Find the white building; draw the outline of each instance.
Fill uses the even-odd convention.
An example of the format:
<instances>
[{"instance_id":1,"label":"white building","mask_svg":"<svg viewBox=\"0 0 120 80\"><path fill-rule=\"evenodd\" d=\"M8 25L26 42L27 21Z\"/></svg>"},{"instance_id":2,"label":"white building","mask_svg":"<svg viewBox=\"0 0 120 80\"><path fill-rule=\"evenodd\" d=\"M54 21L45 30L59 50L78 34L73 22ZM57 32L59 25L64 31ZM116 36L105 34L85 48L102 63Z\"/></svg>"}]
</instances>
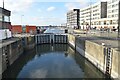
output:
<instances>
[{"instance_id":1,"label":"white building","mask_svg":"<svg viewBox=\"0 0 120 80\"><path fill-rule=\"evenodd\" d=\"M10 29L11 29L11 22L10 21L11 11L5 9L0 7L0 41L4 39L11 38L12 36Z\"/></svg>"},{"instance_id":2,"label":"white building","mask_svg":"<svg viewBox=\"0 0 120 80\"><path fill-rule=\"evenodd\" d=\"M80 25L82 29L85 29L89 26L94 28L95 27L98 29L102 28L107 29L108 29L108 28L112 30L114 29L118 29L118 19L119 15L118 17L119 9L118 11L119 7L119 0L111 0L107 2L99 2L86 7L87 8L84 8L80 9ZM91 20L90 19L91 16ZM90 23L91 22L91 25Z\"/></svg>"},{"instance_id":3,"label":"white building","mask_svg":"<svg viewBox=\"0 0 120 80\"><path fill-rule=\"evenodd\" d=\"M86 8L80 9L80 23L81 29L92 28L97 27L95 28L100 28L102 24L103 25L106 24L101 21L104 21L104 18L107 18L107 2L99 2L97 3L96 3L92 5L87 6Z\"/></svg>"},{"instance_id":4,"label":"white building","mask_svg":"<svg viewBox=\"0 0 120 80\"><path fill-rule=\"evenodd\" d=\"M119 0L110 0L107 5L107 17L108 21L107 21L109 25L107 26L112 29L113 28L118 28L118 12L119 4Z\"/></svg>"},{"instance_id":5,"label":"white building","mask_svg":"<svg viewBox=\"0 0 120 80\"><path fill-rule=\"evenodd\" d=\"M80 26L79 20L80 22L79 18L80 19L79 15L80 11L79 9L74 9L70 11L67 13L67 27L75 28L79 28L80 27L79 24Z\"/></svg>"}]
</instances>

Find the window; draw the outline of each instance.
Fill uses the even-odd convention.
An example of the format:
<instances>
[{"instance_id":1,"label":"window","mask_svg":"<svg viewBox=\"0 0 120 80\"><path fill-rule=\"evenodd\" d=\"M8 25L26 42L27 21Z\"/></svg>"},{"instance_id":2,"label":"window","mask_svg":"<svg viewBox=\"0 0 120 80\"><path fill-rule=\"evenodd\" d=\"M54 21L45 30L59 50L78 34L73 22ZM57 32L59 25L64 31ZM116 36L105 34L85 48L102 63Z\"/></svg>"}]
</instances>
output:
<instances>
[{"instance_id":1,"label":"window","mask_svg":"<svg viewBox=\"0 0 120 80\"><path fill-rule=\"evenodd\" d=\"M108 20L106 23L108 26L110 24Z\"/></svg>"},{"instance_id":2,"label":"window","mask_svg":"<svg viewBox=\"0 0 120 80\"><path fill-rule=\"evenodd\" d=\"M9 16L4 16L4 21L6 22L10 22Z\"/></svg>"},{"instance_id":3,"label":"window","mask_svg":"<svg viewBox=\"0 0 120 80\"><path fill-rule=\"evenodd\" d=\"M0 21L2 21L2 14L0 14Z\"/></svg>"},{"instance_id":4,"label":"window","mask_svg":"<svg viewBox=\"0 0 120 80\"><path fill-rule=\"evenodd\" d=\"M104 25L104 23L105 22L101 21L101 25Z\"/></svg>"},{"instance_id":5,"label":"window","mask_svg":"<svg viewBox=\"0 0 120 80\"><path fill-rule=\"evenodd\" d=\"M106 21L104 21L104 25L106 25Z\"/></svg>"},{"instance_id":6,"label":"window","mask_svg":"<svg viewBox=\"0 0 120 80\"><path fill-rule=\"evenodd\" d=\"M115 14L115 17L118 17L118 14Z\"/></svg>"},{"instance_id":7,"label":"window","mask_svg":"<svg viewBox=\"0 0 120 80\"><path fill-rule=\"evenodd\" d=\"M112 20L110 20L110 24L112 24Z\"/></svg>"},{"instance_id":8,"label":"window","mask_svg":"<svg viewBox=\"0 0 120 80\"><path fill-rule=\"evenodd\" d=\"M113 24L117 24L119 22L117 20L113 20Z\"/></svg>"}]
</instances>

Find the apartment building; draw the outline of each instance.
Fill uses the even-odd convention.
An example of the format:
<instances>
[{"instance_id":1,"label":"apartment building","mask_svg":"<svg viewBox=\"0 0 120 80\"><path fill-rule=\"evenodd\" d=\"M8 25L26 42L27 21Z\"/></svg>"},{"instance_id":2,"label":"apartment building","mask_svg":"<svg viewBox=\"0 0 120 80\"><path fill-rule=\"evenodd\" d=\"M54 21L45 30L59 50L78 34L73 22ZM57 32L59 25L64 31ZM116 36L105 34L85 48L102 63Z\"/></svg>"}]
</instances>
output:
<instances>
[{"instance_id":1,"label":"apartment building","mask_svg":"<svg viewBox=\"0 0 120 80\"><path fill-rule=\"evenodd\" d=\"M108 18L107 17L107 2L99 2L97 3L96 3L92 5L87 6L86 8L80 9L80 23L81 29L95 28L99 28L105 25L107 23L104 23L104 19Z\"/></svg>"},{"instance_id":2,"label":"apartment building","mask_svg":"<svg viewBox=\"0 0 120 80\"><path fill-rule=\"evenodd\" d=\"M85 29L89 27L94 28L101 29L102 27L105 31L107 29L114 30L112 29L116 30L118 29L119 15L118 16L119 12L119 0L111 0L107 2L100 2L87 6L86 8L80 9L80 25L82 29Z\"/></svg>"},{"instance_id":3,"label":"apartment building","mask_svg":"<svg viewBox=\"0 0 120 80\"><path fill-rule=\"evenodd\" d=\"M80 20L78 19L80 19L79 15L80 17L79 13L80 15L80 9L74 9L70 11L67 13L67 27L69 27L79 29L80 25Z\"/></svg>"},{"instance_id":4,"label":"apartment building","mask_svg":"<svg viewBox=\"0 0 120 80\"><path fill-rule=\"evenodd\" d=\"M110 0L107 5L107 19L108 27L112 29L112 28L116 28L117 30L118 26L118 21L119 17L118 19L119 15L118 16L119 12L119 0Z\"/></svg>"}]
</instances>

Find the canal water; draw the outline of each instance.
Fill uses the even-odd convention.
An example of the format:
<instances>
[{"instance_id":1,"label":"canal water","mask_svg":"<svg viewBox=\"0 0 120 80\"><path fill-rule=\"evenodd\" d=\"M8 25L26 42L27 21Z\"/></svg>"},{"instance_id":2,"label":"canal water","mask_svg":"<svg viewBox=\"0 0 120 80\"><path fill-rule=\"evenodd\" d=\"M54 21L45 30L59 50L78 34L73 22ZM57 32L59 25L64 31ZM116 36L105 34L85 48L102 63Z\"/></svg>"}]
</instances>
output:
<instances>
[{"instance_id":1,"label":"canal water","mask_svg":"<svg viewBox=\"0 0 120 80\"><path fill-rule=\"evenodd\" d=\"M3 73L3 78L104 78L103 72L102 74L96 67L95 67L89 62L78 53L73 50L69 45L65 44L56 44L52 45L48 44L42 44L44 45L39 45L34 48L34 49L24 52L23 55L21 55L17 61Z\"/></svg>"}]
</instances>

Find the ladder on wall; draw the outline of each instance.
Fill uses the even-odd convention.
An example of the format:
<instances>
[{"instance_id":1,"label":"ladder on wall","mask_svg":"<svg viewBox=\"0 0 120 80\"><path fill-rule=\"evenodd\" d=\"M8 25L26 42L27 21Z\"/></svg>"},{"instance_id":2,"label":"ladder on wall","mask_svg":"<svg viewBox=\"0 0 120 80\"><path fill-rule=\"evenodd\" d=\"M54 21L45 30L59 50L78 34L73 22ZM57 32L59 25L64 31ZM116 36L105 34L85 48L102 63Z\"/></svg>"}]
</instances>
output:
<instances>
[{"instance_id":1,"label":"ladder on wall","mask_svg":"<svg viewBox=\"0 0 120 80\"><path fill-rule=\"evenodd\" d=\"M4 50L3 56L4 55L6 65L7 69L9 65L9 60L8 51L7 47L9 46L5 47L4 47L3 51Z\"/></svg>"},{"instance_id":2,"label":"ladder on wall","mask_svg":"<svg viewBox=\"0 0 120 80\"><path fill-rule=\"evenodd\" d=\"M108 47L107 49L106 60L106 71L105 73L109 78L111 74L112 62L112 49Z\"/></svg>"}]
</instances>

